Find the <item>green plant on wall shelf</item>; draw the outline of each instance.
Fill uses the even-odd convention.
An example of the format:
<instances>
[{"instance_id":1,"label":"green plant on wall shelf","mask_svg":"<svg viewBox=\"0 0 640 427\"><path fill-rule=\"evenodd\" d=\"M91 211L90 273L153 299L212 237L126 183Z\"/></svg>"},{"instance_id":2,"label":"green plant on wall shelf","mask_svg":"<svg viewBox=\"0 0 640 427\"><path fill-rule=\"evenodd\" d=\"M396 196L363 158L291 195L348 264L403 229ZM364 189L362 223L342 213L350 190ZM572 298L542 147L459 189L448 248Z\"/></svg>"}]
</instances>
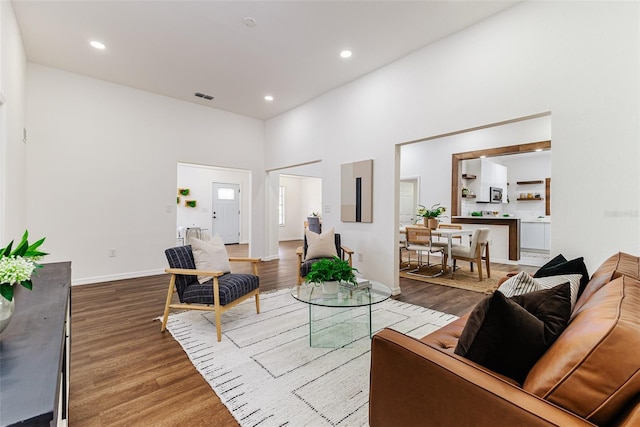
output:
<instances>
[{"instance_id":1,"label":"green plant on wall shelf","mask_svg":"<svg viewBox=\"0 0 640 427\"><path fill-rule=\"evenodd\" d=\"M190 189L186 188L179 188L178 190L178 194L184 196L188 196L190 193Z\"/></svg>"},{"instance_id":2,"label":"green plant on wall shelf","mask_svg":"<svg viewBox=\"0 0 640 427\"><path fill-rule=\"evenodd\" d=\"M196 204L196 200L186 200L185 202L185 206L188 207L195 208L197 203Z\"/></svg>"}]
</instances>

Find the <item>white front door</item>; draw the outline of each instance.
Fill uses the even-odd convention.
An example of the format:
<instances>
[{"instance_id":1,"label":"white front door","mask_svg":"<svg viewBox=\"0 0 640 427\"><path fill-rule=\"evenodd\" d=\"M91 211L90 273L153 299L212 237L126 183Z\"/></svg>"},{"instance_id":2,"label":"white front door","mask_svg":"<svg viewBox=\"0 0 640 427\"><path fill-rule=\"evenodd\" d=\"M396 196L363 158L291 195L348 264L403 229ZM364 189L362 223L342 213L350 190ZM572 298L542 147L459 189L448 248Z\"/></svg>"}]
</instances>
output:
<instances>
[{"instance_id":1,"label":"white front door","mask_svg":"<svg viewBox=\"0 0 640 427\"><path fill-rule=\"evenodd\" d=\"M234 244L239 243L240 229L239 231L240 221L240 188L239 184L215 183L213 183L212 206L212 236L217 233L222 239L225 244Z\"/></svg>"}]
</instances>

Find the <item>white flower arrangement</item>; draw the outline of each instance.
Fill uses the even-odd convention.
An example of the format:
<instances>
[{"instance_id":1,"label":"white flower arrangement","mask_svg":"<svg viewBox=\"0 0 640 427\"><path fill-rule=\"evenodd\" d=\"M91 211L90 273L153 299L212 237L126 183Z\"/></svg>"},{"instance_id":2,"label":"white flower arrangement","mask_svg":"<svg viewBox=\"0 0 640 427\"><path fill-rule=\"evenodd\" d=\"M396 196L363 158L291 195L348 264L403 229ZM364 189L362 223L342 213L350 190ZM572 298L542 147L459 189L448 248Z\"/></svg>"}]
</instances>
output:
<instances>
[{"instance_id":1,"label":"white flower arrangement","mask_svg":"<svg viewBox=\"0 0 640 427\"><path fill-rule=\"evenodd\" d=\"M30 290L32 289L31 277L35 270L41 266L36 262L47 254L38 249L46 238L42 238L29 246L28 239L28 231L25 231L21 241L16 248L12 251L13 241L6 247L0 250L0 295L9 301L13 300L14 289L14 285L19 284Z\"/></svg>"}]
</instances>

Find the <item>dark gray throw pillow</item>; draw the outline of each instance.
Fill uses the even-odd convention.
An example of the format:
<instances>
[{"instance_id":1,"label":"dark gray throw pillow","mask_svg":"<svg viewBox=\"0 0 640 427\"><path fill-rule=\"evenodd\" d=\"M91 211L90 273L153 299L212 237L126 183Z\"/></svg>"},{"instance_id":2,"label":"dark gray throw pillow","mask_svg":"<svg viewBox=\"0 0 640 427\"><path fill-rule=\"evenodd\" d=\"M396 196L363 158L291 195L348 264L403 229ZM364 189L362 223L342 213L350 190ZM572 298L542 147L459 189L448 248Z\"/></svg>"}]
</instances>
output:
<instances>
[{"instance_id":1,"label":"dark gray throw pillow","mask_svg":"<svg viewBox=\"0 0 640 427\"><path fill-rule=\"evenodd\" d=\"M580 287L578 291L578 299L589 281L589 274L586 266L584 262L584 258L580 257L572 260L553 263L551 262L558 259L563 256L560 255L540 268L533 276L534 278L538 278L561 275L576 274L581 274Z\"/></svg>"},{"instance_id":2,"label":"dark gray throw pillow","mask_svg":"<svg viewBox=\"0 0 640 427\"><path fill-rule=\"evenodd\" d=\"M478 303L472 312L464 328L454 352L497 373L507 376L522 384L531 368L566 327L571 313L571 299L569 282L551 288L508 298L498 291Z\"/></svg>"}]
</instances>

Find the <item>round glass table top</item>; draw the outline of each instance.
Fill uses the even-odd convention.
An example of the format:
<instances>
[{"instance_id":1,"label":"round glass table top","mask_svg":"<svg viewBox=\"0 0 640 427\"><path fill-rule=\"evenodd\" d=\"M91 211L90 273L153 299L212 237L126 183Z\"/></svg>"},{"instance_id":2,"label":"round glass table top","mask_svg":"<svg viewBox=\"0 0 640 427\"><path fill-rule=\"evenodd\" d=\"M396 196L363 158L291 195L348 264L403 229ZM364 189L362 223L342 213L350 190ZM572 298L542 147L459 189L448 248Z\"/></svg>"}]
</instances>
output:
<instances>
[{"instance_id":1,"label":"round glass table top","mask_svg":"<svg viewBox=\"0 0 640 427\"><path fill-rule=\"evenodd\" d=\"M385 301L391 296L391 289L387 286L379 282L373 281L369 281L372 287L354 289L347 286L339 285L337 293L323 293L323 289L322 285L313 283L304 283L299 286L294 286L291 290L291 294L295 299L308 304L327 307L355 307L368 306Z\"/></svg>"}]
</instances>

